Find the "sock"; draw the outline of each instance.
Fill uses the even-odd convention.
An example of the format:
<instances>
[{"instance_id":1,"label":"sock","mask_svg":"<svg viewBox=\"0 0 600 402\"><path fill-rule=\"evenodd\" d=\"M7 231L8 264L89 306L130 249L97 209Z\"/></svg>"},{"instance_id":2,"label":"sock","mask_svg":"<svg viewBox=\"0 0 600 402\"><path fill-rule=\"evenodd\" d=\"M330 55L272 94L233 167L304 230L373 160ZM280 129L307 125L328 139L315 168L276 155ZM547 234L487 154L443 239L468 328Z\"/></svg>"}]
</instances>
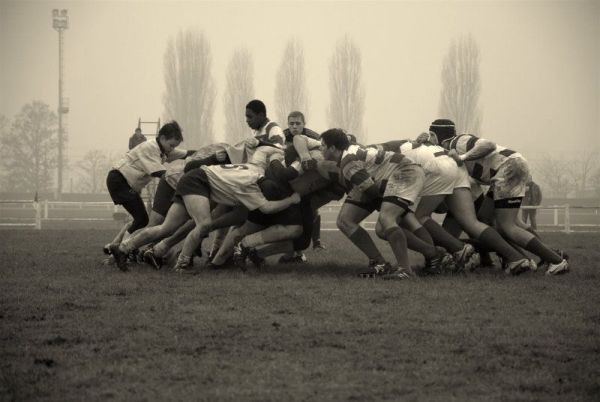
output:
<instances>
[{"instance_id":1,"label":"sock","mask_svg":"<svg viewBox=\"0 0 600 402\"><path fill-rule=\"evenodd\" d=\"M312 236L311 234L313 246L316 244L320 243L320 236L321 220L321 216L317 215L313 223L312 232Z\"/></svg>"},{"instance_id":2,"label":"sock","mask_svg":"<svg viewBox=\"0 0 600 402\"><path fill-rule=\"evenodd\" d=\"M510 262L516 261L524 257L515 249L492 227L489 227L481 233L477 239L486 247L491 250L495 251L505 259Z\"/></svg>"},{"instance_id":3,"label":"sock","mask_svg":"<svg viewBox=\"0 0 600 402\"><path fill-rule=\"evenodd\" d=\"M434 244L433 238L432 238L430 234L425 228L421 226L419 228L412 232L414 235L423 241L433 246Z\"/></svg>"},{"instance_id":4,"label":"sock","mask_svg":"<svg viewBox=\"0 0 600 402\"><path fill-rule=\"evenodd\" d=\"M439 245L443 247L448 251L454 253L463 249L464 243L444 230L438 223L431 219L427 219L423 224L423 226L429 233L433 239L436 245Z\"/></svg>"},{"instance_id":5,"label":"sock","mask_svg":"<svg viewBox=\"0 0 600 402\"><path fill-rule=\"evenodd\" d=\"M534 237L529 241L525 247L526 250L540 257L542 261L551 262L549 263L555 264L559 263L563 260L558 254L553 251L548 247L541 242L538 238Z\"/></svg>"},{"instance_id":6,"label":"sock","mask_svg":"<svg viewBox=\"0 0 600 402\"><path fill-rule=\"evenodd\" d=\"M404 233L407 243L407 247L411 250L418 252L424 256L427 259L435 258L438 254L437 250L433 243L434 242L429 243L423 240L412 232L404 228ZM419 231L421 230L426 232L426 230L422 227L416 230Z\"/></svg>"},{"instance_id":7,"label":"sock","mask_svg":"<svg viewBox=\"0 0 600 402\"><path fill-rule=\"evenodd\" d=\"M403 231L400 227L393 227L385 231L384 235L390 246L395 257L399 267L406 268L410 268L410 265L408 256L407 241Z\"/></svg>"},{"instance_id":8,"label":"sock","mask_svg":"<svg viewBox=\"0 0 600 402\"><path fill-rule=\"evenodd\" d=\"M191 256L187 256L182 253L178 256L177 263L179 265L189 265L191 262L192 258Z\"/></svg>"},{"instance_id":9,"label":"sock","mask_svg":"<svg viewBox=\"0 0 600 402\"><path fill-rule=\"evenodd\" d=\"M366 230L360 226L357 226L357 229L350 235L348 237L352 243L356 245L370 260L374 260L380 263L386 262L375 245L372 239Z\"/></svg>"}]
</instances>

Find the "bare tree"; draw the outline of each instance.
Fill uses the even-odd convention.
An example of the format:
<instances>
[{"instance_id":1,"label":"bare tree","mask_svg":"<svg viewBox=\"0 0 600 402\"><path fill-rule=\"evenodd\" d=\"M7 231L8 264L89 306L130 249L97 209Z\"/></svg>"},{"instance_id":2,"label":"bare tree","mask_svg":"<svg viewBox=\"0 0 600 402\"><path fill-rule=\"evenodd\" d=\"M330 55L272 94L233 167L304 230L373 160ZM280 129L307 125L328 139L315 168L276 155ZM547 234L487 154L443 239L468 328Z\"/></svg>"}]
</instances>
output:
<instances>
[{"instance_id":1,"label":"bare tree","mask_svg":"<svg viewBox=\"0 0 600 402\"><path fill-rule=\"evenodd\" d=\"M46 192L52 190L57 159L57 117L55 112L51 111L48 105L40 101L33 101L32 103L25 105L15 117L11 127L4 130L0 139L0 162L6 174L6 191Z\"/></svg>"},{"instance_id":2,"label":"bare tree","mask_svg":"<svg viewBox=\"0 0 600 402\"><path fill-rule=\"evenodd\" d=\"M479 69L480 59L479 47L471 34L452 41L450 48L444 60L441 74L442 86L439 108L439 117L451 119L455 122L458 133L466 133L479 134L482 120L482 113L479 104L481 85Z\"/></svg>"},{"instance_id":3,"label":"bare tree","mask_svg":"<svg viewBox=\"0 0 600 402\"><path fill-rule=\"evenodd\" d=\"M363 119L365 108L365 92L362 80L361 52L348 35L338 41L332 58L329 67L330 104L328 110L328 119L330 127L339 127L357 136L358 142L365 142L365 133L363 127Z\"/></svg>"},{"instance_id":4,"label":"bare tree","mask_svg":"<svg viewBox=\"0 0 600 402\"><path fill-rule=\"evenodd\" d=\"M533 179L543 188L544 192L547 196L554 197L565 198L573 188L572 183L567 171L568 162L565 160L557 158L551 155L544 155L539 158L531 160L531 167Z\"/></svg>"},{"instance_id":5,"label":"bare tree","mask_svg":"<svg viewBox=\"0 0 600 402\"><path fill-rule=\"evenodd\" d=\"M254 73L252 53L246 48L243 47L236 50L233 55L227 66L226 73L226 85L223 100L224 104L225 122L225 141L231 144L234 144L248 137L250 130L247 125L244 118L245 106L254 96Z\"/></svg>"},{"instance_id":6,"label":"bare tree","mask_svg":"<svg viewBox=\"0 0 600 402\"><path fill-rule=\"evenodd\" d=\"M565 169L566 174L570 179L576 191L581 192L587 190L595 170L599 167L600 154L597 149L585 149L578 152L577 157L571 160L566 164Z\"/></svg>"},{"instance_id":7,"label":"bare tree","mask_svg":"<svg viewBox=\"0 0 600 402\"><path fill-rule=\"evenodd\" d=\"M83 192L92 194L103 192L105 186L104 181L109 170L110 159L107 153L101 150L95 149L87 152L76 164L79 169L80 175L78 188Z\"/></svg>"},{"instance_id":8,"label":"bare tree","mask_svg":"<svg viewBox=\"0 0 600 402\"><path fill-rule=\"evenodd\" d=\"M169 40L164 57L164 75L166 87L164 98L165 116L166 120L176 119L184 131L185 144L189 148L195 148L213 143L213 120L216 92L214 80L211 70L212 66L212 55L209 41L203 33L190 30L178 32L176 37Z\"/></svg>"},{"instance_id":9,"label":"bare tree","mask_svg":"<svg viewBox=\"0 0 600 402\"><path fill-rule=\"evenodd\" d=\"M304 51L299 39L292 38L288 42L284 51L284 55L278 70L275 94L276 115L280 123L287 121L287 116L291 111L298 110L308 115L307 105L307 95L305 73Z\"/></svg>"}]
</instances>

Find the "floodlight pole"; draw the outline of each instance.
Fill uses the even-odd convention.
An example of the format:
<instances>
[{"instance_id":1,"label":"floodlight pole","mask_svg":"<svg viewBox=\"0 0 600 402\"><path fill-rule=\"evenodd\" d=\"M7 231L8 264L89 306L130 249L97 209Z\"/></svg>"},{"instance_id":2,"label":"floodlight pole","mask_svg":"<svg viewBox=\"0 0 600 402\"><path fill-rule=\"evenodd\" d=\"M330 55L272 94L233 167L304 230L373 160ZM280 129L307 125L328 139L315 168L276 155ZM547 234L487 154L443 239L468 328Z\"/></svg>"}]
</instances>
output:
<instances>
[{"instance_id":1,"label":"floodlight pole","mask_svg":"<svg viewBox=\"0 0 600 402\"><path fill-rule=\"evenodd\" d=\"M63 77L64 73L63 64L63 59L64 53L63 44L64 30L68 29L69 21L66 8L59 11L58 9L53 9L52 13L53 19L53 28L58 32L59 38L59 67L58 90L58 158L57 169L58 173L57 184L57 198L60 199L62 195L63 185L63 176L64 162L65 158L63 154L66 131L63 125L63 114L68 113L69 109L63 97L63 87L64 81Z\"/></svg>"}]
</instances>

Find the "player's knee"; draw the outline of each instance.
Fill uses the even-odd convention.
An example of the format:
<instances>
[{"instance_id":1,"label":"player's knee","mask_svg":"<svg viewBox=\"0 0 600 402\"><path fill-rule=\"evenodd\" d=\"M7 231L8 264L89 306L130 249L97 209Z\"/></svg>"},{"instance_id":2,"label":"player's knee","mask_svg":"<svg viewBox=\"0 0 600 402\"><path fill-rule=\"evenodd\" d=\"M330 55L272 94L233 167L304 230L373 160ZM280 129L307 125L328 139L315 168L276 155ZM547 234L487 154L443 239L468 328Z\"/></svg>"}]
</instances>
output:
<instances>
[{"instance_id":1,"label":"player's knee","mask_svg":"<svg viewBox=\"0 0 600 402\"><path fill-rule=\"evenodd\" d=\"M353 232L356 228L359 225L355 223L350 221L344 217L339 215L336 221L336 224L339 230L343 232L345 234L349 234Z\"/></svg>"}]
</instances>

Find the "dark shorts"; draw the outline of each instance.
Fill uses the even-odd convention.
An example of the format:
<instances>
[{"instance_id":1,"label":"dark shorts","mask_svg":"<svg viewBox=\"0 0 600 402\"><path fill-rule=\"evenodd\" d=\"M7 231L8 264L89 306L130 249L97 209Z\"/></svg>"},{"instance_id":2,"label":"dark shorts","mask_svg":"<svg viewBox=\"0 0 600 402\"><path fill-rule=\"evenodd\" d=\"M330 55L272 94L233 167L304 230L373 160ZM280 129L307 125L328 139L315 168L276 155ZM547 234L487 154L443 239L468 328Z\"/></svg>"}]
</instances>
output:
<instances>
[{"instance_id":1,"label":"dark shorts","mask_svg":"<svg viewBox=\"0 0 600 402\"><path fill-rule=\"evenodd\" d=\"M269 227L275 225L302 225L302 217L300 207L297 203L284 210L273 214L267 214L263 213L258 209L249 212L247 219L251 222L265 227Z\"/></svg>"},{"instance_id":2,"label":"dark shorts","mask_svg":"<svg viewBox=\"0 0 600 402\"><path fill-rule=\"evenodd\" d=\"M165 217L169 209L173 202L173 198L175 191L166 181L163 176L159 181L154 197L153 201L152 210L161 215Z\"/></svg>"},{"instance_id":3,"label":"dark shorts","mask_svg":"<svg viewBox=\"0 0 600 402\"><path fill-rule=\"evenodd\" d=\"M210 185L206 174L204 170L200 168L196 168L184 174L179 181L175 193L174 202L183 202L183 196L190 195L200 195L209 198L210 196Z\"/></svg>"},{"instance_id":4,"label":"dark shorts","mask_svg":"<svg viewBox=\"0 0 600 402\"><path fill-rule=\"evenodd\" d=\"M115 205L122 205L127 203L134 202L141 198L139 193L132 189L120 171L116 170L112 170L108 173L106 182L109 193Z\"/></svg>"},{"instance_id":5,"label":"dark shorts","mask_svg":"<svg viewBox=\"0 0 600 402\"><path fill-rule=\"evenodd\" d=\"M381 205L383 200L382 198L376 198L368 201L362 200L351 200L348 196L344 202L349 204L354 205L369 212L379 211L381 209Z\"/></svg>"}]
</instances>

